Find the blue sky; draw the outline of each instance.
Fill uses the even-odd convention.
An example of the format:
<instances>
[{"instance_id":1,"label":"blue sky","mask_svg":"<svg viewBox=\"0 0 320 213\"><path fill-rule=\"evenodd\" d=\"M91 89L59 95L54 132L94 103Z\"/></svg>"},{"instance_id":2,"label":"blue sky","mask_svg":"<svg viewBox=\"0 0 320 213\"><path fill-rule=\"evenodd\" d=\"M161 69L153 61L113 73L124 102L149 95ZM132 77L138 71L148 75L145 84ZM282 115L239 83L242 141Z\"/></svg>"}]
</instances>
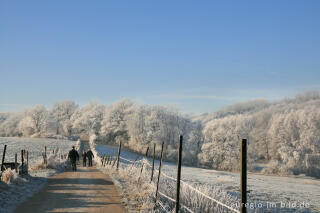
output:
<instances>
[{"instance_id":1,"label":"blue sky","mask_svg":"<svg viewBox=\"0 0 320 213\"><path fill-rule=\"evenodd\" d=\"M298 92L320 89L320 1L296 1L292 0L274 1L240 1L236 0L214 1L164 1L148 0L86 1L78 0L32 1L4 1L0 2L0 112L19 110L39 104L43 104L49 107L58 101L72 99L82 106L92 100L108 104L125 97L141 103L152 104L174 105L183 111L196 113L211 112L231 103L258 98L276 100L286 96L292 97Z\"/></svg>"}]
</instances>

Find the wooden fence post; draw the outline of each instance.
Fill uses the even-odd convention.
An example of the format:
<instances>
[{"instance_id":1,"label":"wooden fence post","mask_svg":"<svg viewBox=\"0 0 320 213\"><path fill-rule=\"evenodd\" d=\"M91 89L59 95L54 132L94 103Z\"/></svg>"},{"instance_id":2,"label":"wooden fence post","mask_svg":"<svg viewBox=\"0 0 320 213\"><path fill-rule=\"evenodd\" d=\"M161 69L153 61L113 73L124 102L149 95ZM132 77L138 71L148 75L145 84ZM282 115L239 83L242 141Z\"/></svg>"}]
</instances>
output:
<instances>
[{"instance_id":1,"label":"wooden fence post","mask_svg":"<svg viewBox=\"0 0 320 213\"><path fill-rule=\"evenodd\" d=\"M156 145L154 142L153 155L152 168L150 182L151 183L153 179L154 169L155 154Z\"/></svg>"},{"instance_id":2,"label":"wooden fence post","mask_svg":"<svg viewBox=\"0 0 320 213\"><path fill-rule=\"evenodd\" d=\"M21 150L21 174L24 174L24 161L23 150Z\"/></svg>"},{"instance_id":3,"label":"wooden fence post","mask_svg":"<svg viewBox=\"0 0 320 213\"><path fill-rule=\"evenodd\" d=\"M44 160L44 164L47 165L47 152L46 154L47 151L47 147L45 146Z\"/></svg>"},{"instance_id":4,"label":"wooden fence post","mask_svg":"<svg viewBox=\"0 0 320 213\"><path fill-rule=\"evenodd\" d=\"M144 165L144 163L142 163L140 174L138 180L139 183L140 179L140 178L143 171ZM149 147L147 147L146 153L146 157L147 157L149 149Z\"/></svg>"},{"instance_id":5,"label":"wooden fence post","mask_svg":"<svg viewBox=\"0 0 320 213\"><path fill-rule=\"evenodd\" d=\"M116 167L118 171L120 158L121 146L121 142L120 140L119 146L117 158L117 167Z\"/></svg>"},{"instance_id":6,"label":"wooden fence post","mask_svg":"<svg viewBox=\"0 0 320 213\"><path fill-rule=\"evenodd\" d=\"M28 175L29 163L29 159L28 150L26 154L27 160L27 171L26 171Z\"/></svg>"},{"instance_id":7,"label":"wooden fence post","mask_svg":"<svg viewBox=\"0 0 320 213\"><path fill-rule=\"evenodd\" d=\"M18 173L17 166L17 153L15 153L15 172Z\"/></svg>"},{"instance_id":8,"label":"wooden fence post","mask_svg":"<svg viewBox=\"0 0 320 213\"><path fill-rule=\"evenodd\" d=\"M240 196L241 201L240 206L240 212L242 213L246 213L247 211L246 205L247 203L247 140L242 138L240 146L241 157L240 161L241 165L241 181L240 185L241 191Z\"/></svg>"},{"instance_id":9,"label":"wooden fence post","mask_svg":"<svg viewBox=\"0 0 320 213\"><path fill-rule=\"evenodd\" d=\"M109 164L110 165L111 165L113 158L113 151L111 157Z\"/></svg>"},{"instance_id":10,"label":"wooden fence post","mask_svg":"<svg viewBox=\"0 0 320 213\"><path fill-rule=\"evenodd\" d=\"M156 209L157 199L158 194L159 186L161 171L162 162L163 158L163 154L164 142L162 142L161 154L160 161L159 170L157 182L156 192L155 197L155 201L154 210Z\"/></svg>"},{"instance_id":11,"label":"wooden fence post","mask_svg":"<svg viewBox=\"0 0 320 213\"><path fill-rule=\"evenodd\" d=\"M105 167L106 163L108 166L109 162L110 156L108 155L105 162L104 167Z\"/></svg>"},{"instance_id":12,"label":"wooden fence post","mask_svg":"<svg viewBox=\"0 0 320 213\"><path fill-rule=\"evenodd\" d=\"M103 164L105 156L102 156L101 159L101 164L103 167Z\"/></svg>"},{"instance_id":13,"label":"wooden fence post","mask_svg":"<svg viewBox=\"0 0 320 213\"><path fill-rule=\"evenodd\" d=\"M113 161L112 166L113 168L115 164L117 160L117 159L116 155L115 155Z\"/></svg>"},{"instance_id":14,"label":"wooden fence post","mask_svg":"<svg viewBox=\"0 0 320 213\"><path fill-rule=\"evenodd\" d=\"M181 171L182 155L182 147L183 137L184 136L180 135L178 140L178 163L177 176L177 180L176 195L176 199L175 212L177 213L179 212L180 202L180 187Z\"/></svg>"},{"instance_id":15,"label":"wooden fence post","mask_svg":"<svg viewBox=\"0 0 320 213\"><path fill-rule=\"evenodd\" d=\"M103 166L105 167L107 160L109 160L109 156L105 156L104 162Z\"/></svg>"},{"instance_id":16,"label":"wooden fence post","mask_svg":"<svg viewBox=\"0 0 320 213\"><path fill-rule=\"evenodd\" d=\"M2 158L1 171L5 170L4 169L3 164L4 164L6 151L7 145L4 145L3 155Z\"/></svg>"}]
</instances>

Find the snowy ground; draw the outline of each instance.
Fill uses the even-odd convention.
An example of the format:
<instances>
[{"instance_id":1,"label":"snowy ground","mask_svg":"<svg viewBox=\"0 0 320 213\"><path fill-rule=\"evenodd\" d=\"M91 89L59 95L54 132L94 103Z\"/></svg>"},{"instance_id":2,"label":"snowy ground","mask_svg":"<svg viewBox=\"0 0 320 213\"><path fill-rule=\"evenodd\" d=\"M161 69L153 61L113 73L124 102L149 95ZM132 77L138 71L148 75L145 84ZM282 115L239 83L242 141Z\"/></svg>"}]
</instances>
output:
<instances>
[{"instance_id":1,"label":"snowy ground","mask_svg":"<svg viewBox=\"0 0 320 213\"><path fill-rule=\"evenodd\" d=\"M320 180L303 176L293 176L287 177L269 176L249 173L248 176L248 190L250 190L248 197L248 201L252 207L252 212L320 212ZM182 180L196 187L203 186L211 188L216 192L220 191L234 197L235 199L239 199L239 195L240 181L239 174L235 173L205 169L183 166L182 171ZM117 147L102 145L97 145L96 150L102 155L109 155L113 152L114 156L117 152ZM162 171L166 174L172 177L176 177L176 165L174 164L165 162ZM136 154L128 151L122 150L120 155L133 161L136 159ZM212 197L216 197L212 191L212 195L209 190L205 193ZM236 208L237 203L229 203L229 206L232 205ZM159 163L157 160L156 164L156 168L158 168ZM302 206L300 207L294 207L295 204ZM175 195L173 191L171 195ZM149 157L149 162L152 162ZM174 192L174 187L171 188Z\"/></svg>"},{"instance_id":2,"label":"snowy ground","mask_svg":"<svg viewBox=\"0 0 320 213\"><path fill-rule=\"evenodd\" d=\"M51 153L58 148L59 148L61 154L67 154L73 145L75 145L76 141L63 140L55 139L31 138L4 137L3 137L0 137L0 156L2 157L3 150L5 145L7 145L6 155L5 158L5 162L14 162L15 158L15 154L16 152L18 157L18 161L20 164L21 154L21 150L25 149L25 150L29 152L29 163L31 167L34 164L39 162L42 158L42 154L44 151L46 145L47 149L47 154Z\"/></svg>"},{"instance_id":3,"label":"snowy ground","mask_svg":"<svg viewBox=\"0 0 320 213\"><path fill-rule=\"evenodd\" d=\"M15 207L41 189L45 184L48 177L56 173L65 169L66 163L65 159L60 159L60 154L66 154L68 150L70 150L73 145L76 145L76 141L71 141L51 139L18 138L0 137L0 155L2 158L3 149L4 145L7 144L7 152L5 162L14 162L14 154L18 152L18 162L20 162L20 154L22 149L29 151L29 167L37 165L43 161L42 152L47 145L48 155L48 163L53 163L55 169L39 169L30 171L28 175L18 177L13 183L7 184L1 181L0 182L0 213L7 213L13 211ZM59 148L60 151L55 155L52 155L52 150Z\"/></svg>"}]
</instances>

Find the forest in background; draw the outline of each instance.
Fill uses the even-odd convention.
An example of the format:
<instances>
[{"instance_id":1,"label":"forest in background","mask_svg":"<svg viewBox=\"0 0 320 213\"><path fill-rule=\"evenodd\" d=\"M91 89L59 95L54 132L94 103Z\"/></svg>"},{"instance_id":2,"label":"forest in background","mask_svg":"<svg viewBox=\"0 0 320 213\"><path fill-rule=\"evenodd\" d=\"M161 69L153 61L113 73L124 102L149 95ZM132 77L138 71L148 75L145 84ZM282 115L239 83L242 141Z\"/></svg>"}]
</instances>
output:
<instances>
[{"instance_id":1,"label":"forest in background","mask_svg":"<svg viewBox=\"0 0 320 213\"><path fill-rule=\"evenodd\" d=\"M184 139L183 152L183 160L184 164L229 171L239 171L239 143L241 138L248 138L248 166L251 171L280 175L297 174L305 174L320 177L320 170L313 162L319 162L320 144L320 93L315 91L309 91L301 94L297 94L295 98L285 98L281 101L271 102L264 100L254 100L233 104L223 108L216 112L203 114L199 116L186 115L171 107L156 105L137 104L130 100L124 99L107 106L96 102L92 102L80 108L74 101L63 101L55 104L52 108L48 109L42 105L19 112L0 113L0 136L7 137L22 137L67 138L78 137L82 134L90 135L95 134L99 141L108 144L122 143L126 148L139 153L144 153L147 147L156 144L158 153L163 140L165 144L165 160L175 161L177 156L177 141L178 135L183 135Z\"/></svg>"}]
</instances>

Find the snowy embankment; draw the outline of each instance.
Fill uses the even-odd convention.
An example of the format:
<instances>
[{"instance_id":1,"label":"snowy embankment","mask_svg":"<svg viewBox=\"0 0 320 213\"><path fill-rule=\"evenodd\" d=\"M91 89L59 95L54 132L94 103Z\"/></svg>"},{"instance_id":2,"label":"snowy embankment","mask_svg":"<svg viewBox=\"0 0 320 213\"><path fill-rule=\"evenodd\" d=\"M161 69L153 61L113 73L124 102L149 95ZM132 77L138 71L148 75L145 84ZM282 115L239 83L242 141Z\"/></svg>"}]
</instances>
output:
<instances>
[{"instance_id":1,"label":"snowy embankment","mask_svg":"<svg viewBox=\"0 0 320 213\"><path fill-rule=\"evenodd\" d=\"M249 212L320 212L320 180L303 176L294 176L286 177L270 176L248 173L248 189L250 192L248 195L248 201L250 205ZM215 205L220 206L209 197L235 209L238 209L240 182L239 174L235 173L190 167L182 166L182 186L181 190L182 196L182 203L186 204L192 212L209 212L213 210ZM129 151L122 150L121 155L119 172L115 172L115 167L109 166L103 166L102 170L108 172L121 186L125 196L128 198L127 203L131 206L131 210L151 212L153 206L153 202L154 190L149 181L151 172L149 166L152 162L152 158L144 158L140 157L133 167L131 165L135 160L137 155ZM175 189L176 165L164 161L162 169L163 174L160 179L160 191L172 198L175 198ZM106 155L110 156L111 154L115 157L118 147L103 145L98 145L94 148L101 156ZM158 208L159 211L169 211L173 208L174 204L162 195L159 195L160 200L165 208ZM140 169L143 162L145 168L140 178ZM155 163L155 169L158 170L159 166L158 159ZM153 181L154 184L158 173L156 172ZM185 208L183 211L188 212ZM130 160L130 162L124 159Z\"/></svg>"},{"instance_id":2,"label":"snowy embankment","mask_svg":"<svg viewBox=\"0 0 320 213\"><path fill-rule=\"evenodd\" d=\"M6 213L13 211L15 207L41 189L45 184L48 177L66 168L67 158L66 160L67 151L71 149L72 146L76 145L76 147L80 148L80 142L64 140L31 138L18 138L0 137L0 152L2 157L4 145L7 145L7 150L5 160L5 162L14 162L15 153L18 153L18 163L21 163L21 150L25 149L29 154L29 174L27 175L20 176L13 170L7 169L2 175L0 183L0 212ZM47 167L43 163L43 159L42 155L45 145L47 148Z\"/></svg>"}]
</instances>

